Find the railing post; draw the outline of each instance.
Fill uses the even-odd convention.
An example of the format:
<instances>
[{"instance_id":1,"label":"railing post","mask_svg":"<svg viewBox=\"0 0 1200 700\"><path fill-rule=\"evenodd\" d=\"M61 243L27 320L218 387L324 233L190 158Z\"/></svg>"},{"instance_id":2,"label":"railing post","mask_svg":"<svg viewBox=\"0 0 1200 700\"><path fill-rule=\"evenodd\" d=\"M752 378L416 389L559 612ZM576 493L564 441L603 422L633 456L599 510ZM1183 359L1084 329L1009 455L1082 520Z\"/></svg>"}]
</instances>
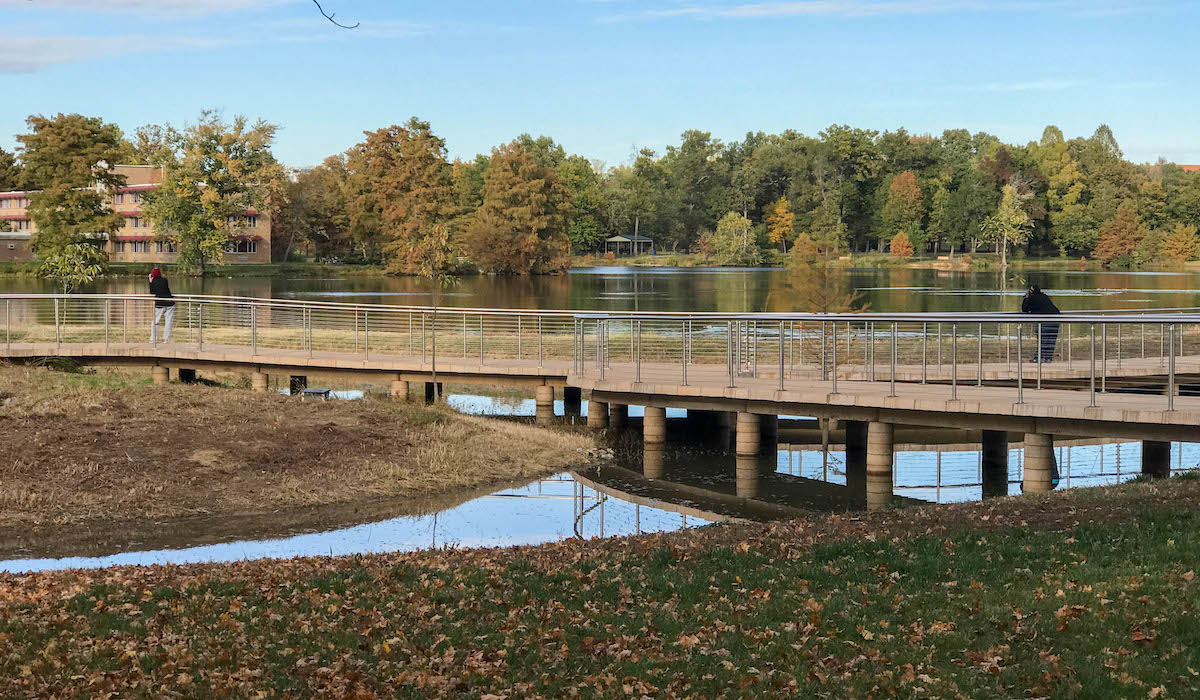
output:
<instances>
[{"instance_id":1,"label":"railing post","mask_svg":"<svg viewBox=\"0 0 1200 700\"><path fill-rule=\"evenodd\" d=\"M369 359L369 325L370 313L369 309L364 311L364 340L363 344L364 360Z\"/></svg>"},{"instance_id":2,"label":"railing post","mask_svg":"<svg viewBox=\"0 0 1200 700\"><path fill-rule=\"evenodd\" d=\"M11 352L11 300L6 300L6 313L5 317L6 321L6 346L9 352Z\"/></svg>"},{"instance_id":3,"label":"railing post","mask_svg":"<svg viewBox=\"0 0 1200 700\"><path fill-rule=\"evenodd\" d=\"M127 344L127 321L128 299L123 299L122 312L122 342Z\"/></svg>"},{"instance_id":4,"label":"railing post","mask_svg":"<svg viewBox=\"0 0 1200 700\"><path fill-rule=\"evenodd\" d=\"M927 349L928 331L928 322L923 322L922 327L922 372L921 383L924 384L927 382L927 365L928 353Z\"/></svg>"},{"instance_id":5,"label":"railing post","mask_svg":"<svg viewBox=\"0 0 1200 700\"><path fill-rule=\"evenodd\" d=\"M479 322L479 328L480 342L479 346L480 360L480 365L484 364L485 351L484 320L484 315L480 313Z\"/></svg>"},{"instance_id":6,"label":"railing post","mask_svg":"<svg viewBox=\"0 0 1200 700\"><path fill-rule=\"evenodd\" d=\"M1101 324L1101 334L1102 338L1101 353L1101 393L1106 393L1107 356L1107 324Z\"/></svg>"},{"instance_id":7,"label":"railing post","mask_svg":"<svg viewBox=\"0 0 1200 700\"><path fill-rule=\"evenodd\" d=\"M354 353L357 354L359 345L359 310L357 306L354 309Z\"/></svg>"},{"instance_id":8,"label":"railing post","mask_svg":"<svg viewBox=\"0 0 1200 700\"><path fill-rule=\"evenodd\" d=\"M1016 404L1024 404L1023 397L1023 324L1018 323L1017 332L1017 377L1018 395Z\"/></svg>"},{"instance_id":9,"label":"railing post","mask_svg":"<svg viewBox=\"0 0 1200 700\"><path fill-rule=\"evenodd\" d=\"M632 321L636 328L636 348L635 371L635 383L641 383L641 355L640 351L641 347L641 321L639 320Z\"/></svg>"},{"instance_id":10,"label":"railing post","mask_svg":"<svg viewBox=\"0 0 1200 700\"><path fill-rule=\"evenodd\" d=\"M983 385L983 354L984 332L984 324L981 322L978 329L979 332L978 337L977 360L977 386L982 387Z\"/></svg>"},{"instance_id":11,"label":"railing post","mask_svg":"<svg viewBox=\"0 0 1200 700\"><path fill-rule=\"evenodd\" d=\"M517 315L517 359L521 360L522 332L522 316L519 312Z\"/></svg>"},{"instance_id":12,"label":"railing post","mask_svg":"<svg viewBox=\"0 0 1200 700\"><path fill-rule=\"evenodd\" d=\"M1170 329L1170 337L1171 351L1168 357L1168 385L1167 389L1168 401L1168 411L1176 410L1174 406L1176 389L1175 362L1174 342L1175 336L1175 324L1171 324Z\"/></svg>"},{"instance_id":13,"label":"railing post","mask_svg":"<svg viewBox=\"0 0 1200 700\"><path fill-rule=\"evenodd\" d=\"M952 375L951 379L952 393L952 400L957 402L958 398L957 373L957 325L952 323ZM872 371L872 379L873 377L873 369Z\"/></svg>"},{"instance_id":14,"label":"railing post","mask_svg":"<svg viewBox=\"0 0 1200 700\"><path fill-rule=\"evenodd\" d=\"M602 381L605 377L605 370L602 352L602 338L603 334L602 329L602 320L597 319L596 324L596 360L600 375Z\"/></svg>"},{"instance_id":15,"label":"railing post","mask_svg":"<svg viewBox=\"0 0 1200 700\"><path fill-rule=\"evenodd\" d=\"M688 386L687 370L688 359L687 352L688 330L688 321L684 320L681 324L681 385Z\"/></svg>"},{"instance_id":16,"label":"railing post","mask_svg":"<svg viewBox=\"0 0 1200 700\"><path fill-rule=\"evenodd\" d=\"M109 344L109 337L110 333L109 329L110 325L111 300L106 298L105 301L105 311L104 318L105 316L104 326L105 348L107 351Z\"/></svg>"},{"instance_id":17,"label":"railing post","mask_svg":"<svg viewBox=\"0 0 1200 700\"><path fill-rule=\"evenodd\" d=\"M833 324L833 349L831 355L832 368L831 377L832 382L831 387L831 394L838 394L837 379L838 370L837 367L837 327L836 320ZM782 380L781 387L782 389Z\"/></svg>"},{"instance_id":18,"label":"railing post","mask_svg":"<svg viewBox=\"0 0 1200 700\"><path fill-rule=\"evenodd\" d=\"M543 357L542 322L542 318L539 313L537 318L538 324L538 367L541 368L543 363Z\"/></svg>"},{"instance_id":19,"label":"railing post","mask_svg":"<svg viewBox=\"0 0 1200 700\"><path fill-rule=\"evenodd\" d=\"M1141 345L1140 355L1141 359L1145 359L1145 350L1146 328L1146 323L1140 323L1139 326L1140 327Z\"/></svg>"},{"instance_id":20,"label":"railing post","mask_svg":"<svg viewBox=\"0 0 1200 700\"><path fill-rule=\"evenodd\" d=\"M939 376L941 373L941 368L944 367L943 358L942 322L937 323L937 361L939 369Z\"/></svg>"},{"instance_id":21,"label":"railing post","mask_svg":"<svg viewBox=\"0 0 1200 700\"><path fill-rule=\"evenodd\" d=\"M56 297L54 301L55 317L56 346L61 346L60 314L60 299Z\"/></svg>"},{"instance_id":22,"label":"railing post","mask_svg":"<svg viewBox=\"0 0 1200 700\"><path fill-rule=\"evenodd\" d=\"M1065 325L1067 332L1067 353L1068 369L1072 369L1072 346L1073 324L1068 322Z\"/></svg>"},{"instance_id":23,"label":"railing post","mask_svg":"<svg viewBox=\"0 0 1200 700\"><path fill-rule=\"evenodd\" d=\"M467 314L463 311L462 318L462 356L465 361L467 354Z\"/></svg>"},{"instance_id":24,"label":"railing post","mask_svg":"<svg viewBox=\"0 0 1200 700\"><path fill-rule=\"evenodd\" d=\"M823 319L821 322L821 339L820 362L822 380L827 380L829 377L828 373L826 353L827 343L827 336L826 323Z\"/></svg>"},{"instance_id":25,"label":"railing post","mask_svg":"<svg viewBox=\"0 0 1200 700\"><path fill-rule=\"evenodd\" d=\"M779 321L779 328L779 390L784 391L784 353L785 349L784 332L784 321ZM834 328L834 355L836 358L836 322Z\"/></svg>"},{"instance_id":26,"label":"railing post","mask_svg":"<svg viewBox=\"0 0 1200 700\"><path fill-rule=\"evenodd\" d=\"M257 355L257 304L251 303L250 309L251 315L251 335L252 355Z\"/></svg>"},{"instance_id":27,"label":"railing post","mask_svg":"<svg viewBox=\"0 0 1200 700\"><path fill-rule=\"evenodd\" d=\"M203 311L204 307L203 302L200 302L198 306L198 349L202 351L203 349L203 340L204 322Z\"/></svg>"},{"instance_id":28,"label":"railing post","mask_svg":"<svg viewBox=\"0 0 1200 700\"><path fill-rule=\"evenodd\" d=\"M733 344L734 340L733 335L733 321L727 321L727 366L729 386L731 388L735 386L734 373Z\"/></svg>"},{"instance_id":29,"label":"railing post","mask_svg":"<svg viewBox=\"0 0 1200 700\"><path fill-rule=\"evenodd\" d=\"M1040 391L1042 387L1043 369L1044 360L1043 355L1044 341L1044 330L1042 321L1037 323L1037 342L1036 353L1038 360L1037 364L1036 389Z\"/></svg>"},{"instance_id":30,"label":"railing post","mask_svg":"<svg viewBox=\"0 0 1200 700\"><path fill-rule=\"evenodd\" d=\"M1095 323L1090 323L1090 389L1089 387L1090 398L1089 407L1096 407L1096 383L1095 379L1096 371L1096 348Z\"/></svg>"},{"instance_id":31,"label":"railing post","mask_svg":"<svg viewBox=\"0 0 1200 700\"><path fill-rule=\"evenodd\" d=\"M889 397L893 397L897 396L896 391L896 371L897 349L897 326L896 322L892 322L891 327L890 378L890 386Z\"/></svg>"}]
</instances>

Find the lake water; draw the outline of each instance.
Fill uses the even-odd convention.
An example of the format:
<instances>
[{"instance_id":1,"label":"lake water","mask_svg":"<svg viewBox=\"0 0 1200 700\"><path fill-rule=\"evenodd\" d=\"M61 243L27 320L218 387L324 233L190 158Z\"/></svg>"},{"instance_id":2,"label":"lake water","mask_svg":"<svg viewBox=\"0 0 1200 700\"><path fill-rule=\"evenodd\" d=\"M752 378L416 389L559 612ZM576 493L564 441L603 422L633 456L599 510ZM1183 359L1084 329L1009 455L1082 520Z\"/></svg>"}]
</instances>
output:
<instances>
[{"instance_id":1,"label":"lake water","mask_svg":"<svg viewBox=\"0 0 1200 700\"><path fill-rule=\"evenodd\" d=\"M601 267L576 270L561 276L525 277L468 276L442 294L442 303L449 306L548 309L747 312L792 310L793 304L787 286L788 271L782 269ZM1181 271L1155 272L1104 272L1065 270L1021 272L1004 276L997 272L882 269L848 269L841 273L845 285L860 290L872 310L883 312L1016 311L1026 283L1042 285L1064 310L1182 307L1200 307L1200 274ZM333 279L219 278L201 279L178 277L170 280L175 293L187 293L422 306L433 301L427 283L416 278L350 277ZM137 276L105 279L85 291L120 293L145 293L145 281ZM0 277L0 292L54 292L51 284L32 278Z\"/></svg>"},{"instance_id":2,"label":"lake water","mask_svg":"<svg viewBox=\"0 0 1200 700\"><path fill-rule=\"evenodd\" d=\"M14 571L135 564L157 564L398 551L437 547L498 546L540 543L570 537L595 537L675 530L725 519L756 519L814 510L844 510L856 507L845 495L844 452L839 444L824 446L810 422L782 420L779 449L751 462L737 459L719 437L702 445L671 445L661 454L644 455L636 431L641 407L630 406L631 430L615 440L613 463L578 475L561 474L522 486L506 488L430 512L396 515L324 530L259 536L254 533L202 542L183 540L147 547L132 543L98 555L42 557L34 550L0 563L0 570ZM445 305L610 310L780 311L789 308L785 271L765 269L592 268L553 278L468 278L442 295ZM1041 284L1064 310L1200 306L1200 275L1182 272L1147 273L1042 271L1004 280L998 273L873 269L845 271L845 283L861 290L874 311L1016 311L1025 281ZM913 502L942 503L980 499L979 446L952 434L908 444L898 435L895 495ZM421 281L405 278L360 277L343 279L173 279L175 292L392 304L426 304L432 299ZM1140 443L1066 443L1057 447L1063 488L1110 484L1138 477L1140 470ZM512 420L529 419L535 413L533 400L450 393L448 403L462 412ZM1178 472L1200 466L1200 443L1172 444L1171 467ZM144 292L140 279L122 278L103 281L90 292ZM35 279L0 278L1 292L53 291ZM1020 493L1022 450L1016 445L1010 453L1010 494ZM667 418L680 426L687 412L672 409ZM650 471L662 477L652 482L643 476Z\"/></svg>"}]
</instances>

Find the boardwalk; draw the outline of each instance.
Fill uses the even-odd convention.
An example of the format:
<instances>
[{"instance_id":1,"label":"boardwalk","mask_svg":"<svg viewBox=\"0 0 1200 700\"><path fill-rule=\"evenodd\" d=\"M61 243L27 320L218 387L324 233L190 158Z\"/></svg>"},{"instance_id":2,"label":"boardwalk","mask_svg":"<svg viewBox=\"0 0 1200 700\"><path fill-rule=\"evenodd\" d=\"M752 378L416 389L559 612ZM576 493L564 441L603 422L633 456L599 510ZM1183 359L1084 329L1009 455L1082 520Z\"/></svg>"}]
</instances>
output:
<instances>
[{"instance_id":1,"label":"boardwalk","mask_svg":"<svg viewBox=\"0 0 1200 700\"><path fill-rule=\"evenodd\" d=\"M542 420L547 418L557 388L577 400L580 390L590 391L589 420L599 428L621 422L627 405L645 405L644 436L649 445L667 438L663 409L672 407L712 413L737 433L740 453L754 451L779 414L804 415L847 423L847 436L865 436L880 469L891 461L890 431L894 425L968 428L992 433L1025 432L1032 491L1049 486L1052 463L1037 475L1055 436L1140 439L1156 443L1200 438L1200 400L1190 389L1200 378L1200 317L1189 314L1078 315L1032 319L1010 315L600 314L592 312L437 309L180 296L172 343L148 343L151 304L144 296L4 296L5 334L0 353L9 358L74 357L85 363L147 364L160 382L173 370L241 369L252 376L255 389L266 390L268 376L346 375L388 381L396 395L407 396L410 383L441 381L506 384L533 388ZM1052 363L1028 363L1042 323L1063 327Z\"/></svg>"}]
</instances>

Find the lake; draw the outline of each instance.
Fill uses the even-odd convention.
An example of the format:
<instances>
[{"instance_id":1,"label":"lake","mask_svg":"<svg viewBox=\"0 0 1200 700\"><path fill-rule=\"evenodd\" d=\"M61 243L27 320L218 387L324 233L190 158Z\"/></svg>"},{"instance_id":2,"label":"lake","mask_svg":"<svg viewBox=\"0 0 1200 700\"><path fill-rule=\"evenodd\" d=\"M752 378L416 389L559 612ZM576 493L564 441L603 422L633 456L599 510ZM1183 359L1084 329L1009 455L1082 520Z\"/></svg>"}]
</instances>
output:
<instances>
[{"instance_id":1,"label":"lake","mask_svg":"<svg viewBox=\"0 0 1200 700\"><path fill-rule=\"evenodd\" d=\"M441 294L446 306L546 309L751 312L792 310L787 283L788 271L782 269L597 267L576 270L562 276L516 277L473 276L464 278ZM840 273L846 285L858 289L874 312L1017 311L1026 283L1041 285L1063 310L1184 307L1200 307L1200 274L1186 271L1143 272L1055 270L1024 271L1003 276L999 272L884 268L844 270ZM433 301L427 283L421 279L384 277L306 278L175 278L171 280L173 292L183 293L402 305L427 305ZM84 291L115 293L146 293L146 283L141 277L119 277L100 281ZM0 293L54 292L53 284L32 278L0 277Z\"/></svg>"}]
</instances>

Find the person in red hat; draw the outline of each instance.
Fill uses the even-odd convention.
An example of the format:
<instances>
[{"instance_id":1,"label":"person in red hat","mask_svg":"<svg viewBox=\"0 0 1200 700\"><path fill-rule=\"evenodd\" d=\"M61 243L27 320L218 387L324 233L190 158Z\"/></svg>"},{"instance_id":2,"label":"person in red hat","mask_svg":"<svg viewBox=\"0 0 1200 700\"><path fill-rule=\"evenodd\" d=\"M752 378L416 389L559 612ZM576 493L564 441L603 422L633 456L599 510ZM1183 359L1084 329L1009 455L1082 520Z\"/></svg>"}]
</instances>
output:
<instances>
[{"instance_id":1,"label":"person in red hat","mask_svg":"<svg viewBox=\"0 0 1200 700\"><path fill-rule=\"evenodd\" d=\"M156 267L151 270L149 277L149 292L155 296L155 305L154 317L152 325L150 343L156 344L157 329L160 323L163 323L162 343L170 342L174 320L175 304L167 278L162 275L160 268Z\"/></svg>"}]
</instances>

